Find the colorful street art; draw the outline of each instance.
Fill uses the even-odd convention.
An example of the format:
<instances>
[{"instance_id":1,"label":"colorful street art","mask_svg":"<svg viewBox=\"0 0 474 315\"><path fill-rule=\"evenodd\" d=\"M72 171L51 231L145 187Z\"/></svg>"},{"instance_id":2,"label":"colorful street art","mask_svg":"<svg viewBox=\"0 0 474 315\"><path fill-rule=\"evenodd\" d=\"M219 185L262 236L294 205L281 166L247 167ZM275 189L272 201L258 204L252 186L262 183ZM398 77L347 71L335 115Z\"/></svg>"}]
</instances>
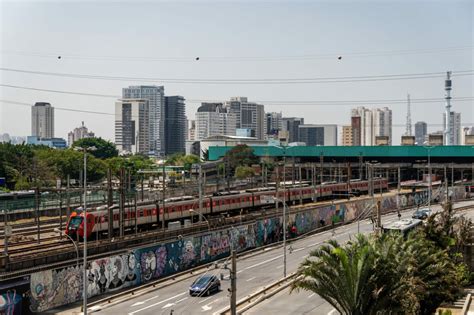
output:
<instances>
[{"instance_id":1,"label":"colorful street art","mask_svg":"<svg viewBox=\"0 0 474 315\"><path fill-rule=\"evenodd\" d=\"M21 315L22 303L22 296L19 294L17 294L16 290L12 289L3 294L0 294L0 314L3 315Z\"/></svg>"},{"instance_id":2,"label":"colorful street art","mask_svg":"<svg viewBox=\"0 0 474 315\"><path fill-rule=\"evenodd\" d=\"M239 252L276 242L282 239L282 217L273 217L258 221L254 223L211 232L196 236L183 238L178 240L133 250L126 254L99 259L89 262L87 269L87 295L90 297L141 284L228 256L233 249ZM82 296L82 266L36 272L30 276L30 309L34 312L41 312L80 300ZM304 234L324 225L330 224L334 218L336 222L346 222L356 219L362 214L364 219L371 215L374 201L370 199L363 199L316 208L289 215L286 228L289 233L289 238ZM386 212L402 207L426 203L428 196L427 191L405 194L398 197L392 196L376 197L375 201L381 200L382 211ZM7 305L11 305L11 298L3 296L0 299L0 311ZM451 194L452 198L464 198L463 191L455 190Z\"/></svg>"}]
</instances>

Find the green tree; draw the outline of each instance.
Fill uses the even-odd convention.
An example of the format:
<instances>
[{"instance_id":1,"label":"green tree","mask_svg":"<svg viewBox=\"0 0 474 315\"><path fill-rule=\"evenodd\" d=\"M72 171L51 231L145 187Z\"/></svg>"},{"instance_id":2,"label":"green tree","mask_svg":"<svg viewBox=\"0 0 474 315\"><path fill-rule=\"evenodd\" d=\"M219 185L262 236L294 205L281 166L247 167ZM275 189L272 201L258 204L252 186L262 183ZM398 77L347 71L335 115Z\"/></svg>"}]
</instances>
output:
<instances>
[{"instance_id":1,"label":"green tree","mask_svg":"<svg viewBox=\"0 0 474 315\"><path fill-rule=\"evenodd\" d=\"M255 172L253 168L248 166L238 166L235 171L235 177L240 180L247 179L249 179L255 176Z\"/></svg>"},{"instance_id":2,"label":"green tree","mask_svg":"<svg viewBox=\"0 0 474 315\"><path fill-rule=\"evenodd\" d=\"M433 242L425 238L423 233L413 233L406 239L399 235L386 235L368 238L360 235L353 241L344 246L332 241L311 253L309 258L304 261L297 272L302 276L293 284L293 289L301 289L313 291L318 294L332 305L342 314L432 314L441 302L454 300L462 284L458 276L455 264L446 251L441 249Z\"/></svg>"},{"instance_id":3,"label":"green tree","mask_svg":"<svg viewBox=\"0 0 474 315\"><path fill-rule=\"evenodd\" d=\"M95 151L91 151L91 154L95 157L101 159L105 159L114 157L118 156L118 151L113 143L109 141L105 140L101 138L91 137L93 138L85 138L78 140L73 143L72 148L79 147L90 147L94 146L96 149Z\"/></svg>"},{"instance_id":4,"label":"green tree","mask_svg":"<svg viewBox=\"0 0 474 315\"><path fill-rule=\"evenodd\" d=\"M237 145L230 150L226 152L224 158L224 162L233 174L238 166L250 166L253 164L258 164L259 160L257 156L254 156L253 149L246 145Z\"/></svg>"}]
</instances>

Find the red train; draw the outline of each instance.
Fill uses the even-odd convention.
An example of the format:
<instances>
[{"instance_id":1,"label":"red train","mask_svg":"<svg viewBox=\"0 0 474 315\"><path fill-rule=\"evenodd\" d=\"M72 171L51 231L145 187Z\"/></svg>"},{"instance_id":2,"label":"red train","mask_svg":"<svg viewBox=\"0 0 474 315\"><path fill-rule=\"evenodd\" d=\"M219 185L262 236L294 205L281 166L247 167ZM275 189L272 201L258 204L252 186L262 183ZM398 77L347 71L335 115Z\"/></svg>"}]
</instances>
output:
<instances>
[{"instance_id":1,"label":"red train","mask_svg":"<svg viewBox=\"0 0 474 315\"><path fill-rule=\"evenodd\" d=\"M201 213L208 216L224 213L230 213L247 209L257 209L268 205L269 196L276 197L289 203L295 201L309 202L309 201L325 199L335 196L347 195L349 191L353 195L368 193L368 182L356 180L350 182L350 188L347 183L324 183L313 188L306 183L281 189L277 193L275 188L258 188L240 191L223 192L204 197ZM124 215L125 229L138 227L141 231L148 229L155 224L161 224L162 220L166 222L175 221L182 221L198 215L199 199L190 195L166 199L164 210L162 201L158 203L159 211L158 216L156 203L144 202L137 204L137 208L126 205ZM108 231L109 225L109 211L105 205L89 210L87 214L87 236L98 235ZM66 226L66 233L72 237L84 238L84 214L81 209L77 209L71 215ZM374 191L389 189L387 179L374 180ZM113 229L119 229L119 205L113 205ZM196 212L190 211L195 209Z\"/></svg>"}]
</instances>

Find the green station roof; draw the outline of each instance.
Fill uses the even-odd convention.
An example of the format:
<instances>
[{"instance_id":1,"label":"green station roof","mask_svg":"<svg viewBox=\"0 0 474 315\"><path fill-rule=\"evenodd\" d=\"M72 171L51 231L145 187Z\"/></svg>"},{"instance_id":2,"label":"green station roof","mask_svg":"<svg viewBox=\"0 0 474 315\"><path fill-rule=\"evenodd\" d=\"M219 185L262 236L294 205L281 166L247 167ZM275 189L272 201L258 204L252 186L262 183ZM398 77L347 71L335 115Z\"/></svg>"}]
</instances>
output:
<instances>
[{"instance_id":1,"label":"green station roof","mask_svg":"<svg viewBox=\"0 0 474 315\"><path fill-rule=\"evenodd\" d=\"M325 157L340 157L357 158L361 156L366 157L373 157L388 158L403 157L422 158L427 156L429 151L431 157L438 157L447 158L451 157L464 158L474 157L474 147L472 146L374 146L291 146L286 147L274 146L250 146L253 150L255 155L262 157L296 157L307 158L324 156ZM209 149L209 160L217 160L225 155L225 153L234 147L228 146L211 146Z\"/></svg>"}]
</instances>

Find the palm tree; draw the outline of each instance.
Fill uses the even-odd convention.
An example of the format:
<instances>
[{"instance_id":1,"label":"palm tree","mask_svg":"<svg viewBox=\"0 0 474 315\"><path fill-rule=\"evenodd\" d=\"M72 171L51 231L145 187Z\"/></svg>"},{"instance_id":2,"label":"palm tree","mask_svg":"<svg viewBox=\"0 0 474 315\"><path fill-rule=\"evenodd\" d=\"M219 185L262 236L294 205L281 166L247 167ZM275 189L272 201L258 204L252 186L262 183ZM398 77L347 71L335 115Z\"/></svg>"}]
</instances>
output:
<instances>
[{"instance_id":1,"label":"palm tree","mask_svg":"<svg viewBox=\"0 0 474 315\"><path fill-rule=\"evenodd\" d=\"M310 290L318 294L332 305L340 314L349 315L376 314L380 308L379 304L387 299L388 292L384 287L378 285L381 279L377 279L373 271L376 261L373 243L366 236L358 235L355 241L350 243L349 246L341 247L336 241L332 240L318 249L310 253L310 257L303 262L298 271L301 276L294 284L292 289Z\"/></svg>"}]
</instances>

